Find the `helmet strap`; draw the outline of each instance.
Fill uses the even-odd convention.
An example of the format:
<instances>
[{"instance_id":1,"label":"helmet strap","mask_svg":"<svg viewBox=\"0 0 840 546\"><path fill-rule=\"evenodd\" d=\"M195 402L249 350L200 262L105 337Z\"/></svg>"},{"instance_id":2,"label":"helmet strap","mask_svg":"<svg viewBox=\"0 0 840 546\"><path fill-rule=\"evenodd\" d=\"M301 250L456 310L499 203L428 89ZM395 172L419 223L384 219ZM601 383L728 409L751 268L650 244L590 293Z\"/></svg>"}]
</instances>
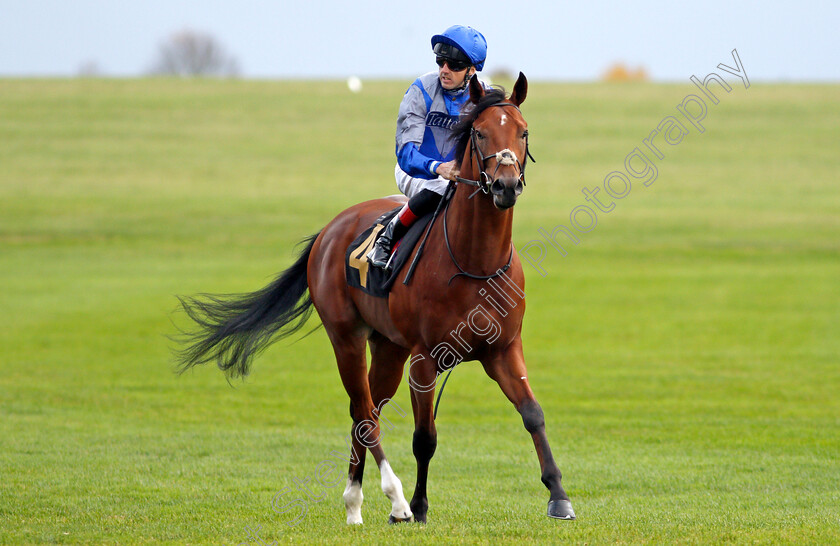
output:
<instances>
[{"instance_id":1,"label":"helmet strap","mask_svg":"<svg viewBox=\"0 0 840 546\"><path fill-rule=\"evenodd\" d=\"M476 72L472 72L470 75L470 71L474 69L471 66L468 70L467 74L465 74L463 84L456 88L451 90L453 92L460 92L467 88L471 79L475 76Z\"/></svg>"}]
</instances>

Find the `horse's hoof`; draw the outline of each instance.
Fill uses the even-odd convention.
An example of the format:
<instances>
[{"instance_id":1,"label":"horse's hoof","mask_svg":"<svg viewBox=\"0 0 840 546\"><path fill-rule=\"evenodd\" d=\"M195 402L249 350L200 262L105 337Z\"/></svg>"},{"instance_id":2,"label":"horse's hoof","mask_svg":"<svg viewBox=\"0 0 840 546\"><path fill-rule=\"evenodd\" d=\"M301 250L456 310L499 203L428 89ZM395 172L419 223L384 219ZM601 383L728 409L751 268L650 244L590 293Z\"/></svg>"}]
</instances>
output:
<instances>
[{"instance_id":1,"label":"horse's hoof","mask_svg":"<svg viewBox=\"0 0 840 546\"><path fill-rule=\"evenodd\" d=\"M547 516L552 518L568 520L573 520L577 518L569 500L550 500L548 504Z\"/></svg>"},{"instance_id":2,"label":"horse's hoof","mask_svg":"<svg viewBox=\"0 0 840 546\"><path fill-rule=\"evenodd\" d=\"M388 523L393 525L394 524L409 522L413 522L414 520L413 514L407 518L398 518L390 514L389 518Z\"/></svg>"}]
</instances>

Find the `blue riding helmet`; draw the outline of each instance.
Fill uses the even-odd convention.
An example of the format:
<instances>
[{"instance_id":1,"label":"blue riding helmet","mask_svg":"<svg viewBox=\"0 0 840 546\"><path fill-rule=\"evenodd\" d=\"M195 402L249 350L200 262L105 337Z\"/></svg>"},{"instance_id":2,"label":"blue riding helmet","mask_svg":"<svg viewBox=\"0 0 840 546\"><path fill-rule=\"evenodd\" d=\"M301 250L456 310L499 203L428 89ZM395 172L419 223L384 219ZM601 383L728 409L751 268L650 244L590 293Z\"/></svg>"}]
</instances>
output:
<instances>
[{"instance_id":1,"label":"blue riding helmet","mask_svg":"<svg viewBox=\"0 0 840 546\"><path fill-rule=\"evenodd\" d=\"M487 51L487 42L483 35L472 27L456 25L447 29L441 34L432 37L431 44L436 55L455 59L459 57L458 53L465 55L478 72L483 69Z\"/></svg>"}]
</instances>

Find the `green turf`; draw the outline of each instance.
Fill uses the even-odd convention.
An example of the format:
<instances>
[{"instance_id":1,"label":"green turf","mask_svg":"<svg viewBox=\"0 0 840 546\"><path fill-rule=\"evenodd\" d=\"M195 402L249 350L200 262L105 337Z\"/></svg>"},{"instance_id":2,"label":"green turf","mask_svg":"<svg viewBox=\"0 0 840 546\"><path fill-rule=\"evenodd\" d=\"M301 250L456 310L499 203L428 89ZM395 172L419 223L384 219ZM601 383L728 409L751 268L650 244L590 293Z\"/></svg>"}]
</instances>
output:
<instances>
[{"instance_id":1,"label":"green turf","mask_svg":"<svg viewBox=\"0 0 840 546\"><path fill-rule=\"evenodd\" d=\"M249 543L248 526L267 542L368 543L485 543L533 541L568 543L840 543L840 149L840 86L739 84L708 112L703 136L694 130L656 162L660 176L649 188L639 184L563 257L551 250L543 262L546 278L526 266L528 310L523 334L531 383L546 413L548 435L579 517L576 522L549 521L534 448L515 411L476 363L463 363L451 377L438 420L439 446L431 467L429 525L389 527L376 469L368 465L363 528L347 528L338 484L293 527L270 507L274 493L315 476L318 463L345 449L348 404L323 330L297 343L278 343L257 360L251 378L230 388L219 371L209 366L176 378L166 336L175 332L175 294L254 291L292 262L294 244L354 202L393 192L393 132L398 102L408 82L365 82L364 93L352 95L341 82L0 80L0 397L0 543ZM537 164L529 166L527 188L516 209L514 241L521 248L567 218L584 199L580 188L598 186L686 95L697 91L690 85L533 84L524 107ZM393 416L382 443L409 496L414 482L411 417ZM405 383L394 400L409 410Z\"/></svg>"}]
</instances>

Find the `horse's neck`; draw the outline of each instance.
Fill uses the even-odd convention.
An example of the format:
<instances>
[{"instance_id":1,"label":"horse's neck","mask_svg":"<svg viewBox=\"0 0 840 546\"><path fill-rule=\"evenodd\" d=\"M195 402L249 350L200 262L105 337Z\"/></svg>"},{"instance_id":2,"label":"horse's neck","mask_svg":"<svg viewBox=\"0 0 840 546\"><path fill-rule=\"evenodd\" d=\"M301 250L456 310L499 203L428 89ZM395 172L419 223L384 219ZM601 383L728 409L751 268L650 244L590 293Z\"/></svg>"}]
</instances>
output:
<instances>
[{"instance_id":1,"label":"horse's neck","mask_svg":"<svg viewBox=\"0 0 840 546\"><path fill-rule=\"evenodd\" d=\"M474 274L490 274L507 263L510 256L513 209L502 211L493 206L492 197L481 192L469 199L475 188L460 183L448 208L447 229L452 251L461 266L467 271ZM461 176L472 177L473 173L465 172Z\"/></svg>"}]
</instances>

